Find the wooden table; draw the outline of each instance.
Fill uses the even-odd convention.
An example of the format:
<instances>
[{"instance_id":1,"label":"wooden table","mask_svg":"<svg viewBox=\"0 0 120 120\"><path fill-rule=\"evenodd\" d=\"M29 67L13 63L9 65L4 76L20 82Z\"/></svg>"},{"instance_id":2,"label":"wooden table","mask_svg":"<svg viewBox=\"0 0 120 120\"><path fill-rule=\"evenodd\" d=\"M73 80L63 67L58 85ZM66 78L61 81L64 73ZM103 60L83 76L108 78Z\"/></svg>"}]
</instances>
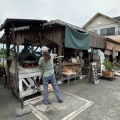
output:
<instances>
[{"instance_id":1,"label":"wooden table","mask_svg":"<svg viewBox=\"0 0 120 120\"><path fill-rule=\"evenodd\" d=\"M66 72L62 72L62 75L66 75L68 80L68 85L69 87L70 80L70 76L73 75L75 76L75 86L76 84L76 72L68 71Z\"/></svg>"}]
</instances>

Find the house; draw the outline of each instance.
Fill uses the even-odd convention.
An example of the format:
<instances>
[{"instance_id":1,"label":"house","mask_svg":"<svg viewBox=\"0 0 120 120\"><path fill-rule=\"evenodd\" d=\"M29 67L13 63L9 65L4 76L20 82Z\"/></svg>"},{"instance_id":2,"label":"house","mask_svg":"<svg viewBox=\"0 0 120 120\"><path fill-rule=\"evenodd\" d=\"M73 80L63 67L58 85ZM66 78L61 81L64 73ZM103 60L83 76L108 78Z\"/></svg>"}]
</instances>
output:
<instances>
[{"instance_id":1,"label":"house","mask_svg":"<svg viewBox=\"0 0 120 120\"><path fill-rule=\"evenodd\" d=\"M120 16L118 17L111 18L111 17L104 15L100 13L98 13L90 19L82 28L83 29L90 31L91 31L98 34L114 40L120 42Z\"/></svg>"}]
</instances>

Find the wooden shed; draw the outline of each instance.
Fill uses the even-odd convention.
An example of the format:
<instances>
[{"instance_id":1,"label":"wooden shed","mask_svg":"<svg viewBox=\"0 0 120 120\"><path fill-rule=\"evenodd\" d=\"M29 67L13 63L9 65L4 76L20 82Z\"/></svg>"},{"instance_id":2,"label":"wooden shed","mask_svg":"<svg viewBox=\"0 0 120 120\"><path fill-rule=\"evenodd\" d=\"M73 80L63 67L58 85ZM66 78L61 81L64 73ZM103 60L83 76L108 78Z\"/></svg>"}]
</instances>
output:
<instances>
[{"instance_id":1,"label":"wooden shed","mask_svg":"<svg viewBox=\"0 0 120 120\"><path fill-rule=\"evenodd\" d=\"M110 50L114 50L113 49L118 52L120 52L120 43L116 41L109 38L106 38L106 49Z\"/></svg>"},{"instance_id":2,"label":"wooden shed","mask_svg":"<svg viewBox=\"0 0 120 120\"><path fill-rule=\"evenodd\" d=\"M92 48L105 49L106 48L105 44L106 42L106 38L102 36L92 32L90 32L90 47Z\"/></svg>"},{"instance_id":3,"label":"wooden shed","mask_svg":"<svg viewBox=\"0 0 120 120\"><path fill-rule=\"evenodd\" d=\"M120 43L116 41L109 38L106 38L106 42L105 47L106 45L106 50L108 50L111 54L113 56L111 56L113 60L111 60L115 62L116 61L120 63Z\"/></svg>"},{"instance_id":4,"label":"wooden shed","mask_svg":"<svg viewBox=\"0 0 120 120\"><path fill-rule=\"evenodd\" d=\"M43 24L42 33L43 36L48 39L55 42L58 46L57 47L55 46L49 46L49 45L47 46L54 50L55 47L57 53L58 53L59 56L64 56L64 59L59 59L58 64L59 62L58 67L59 65L58 74L58 79L64 80L65 79L61 79L61 74L63 69L66 68L71 69L71 70L75 67L77 69L79 69L80 65L79 63L70 63L70 61L69 61L74 55L77 56L77 53L78 51L74 49L68 48L65 47L65 26L66 24L70 26L72 28L78 31L79 32L83 33L87 31L82 30L81 28L70 24L62 21L60 20L53 20L49 22ZM79 71L80 70L76 70L78 74L76 75L80 76Z\"/></svg>"},{"instance_id":5,"label":"wooden shed","mask_svg":"<svg viewBox=\"0 0 120 120\"><path fill-rule=\"evenodd\" d=\"M10 85L10 75L9 68L10 70L11 61L14 60L15 62L15 78L17 81L18 77L18 71L17 66L18 60L17 62L19 51L19 46L24 42L24 38L28 38L31 42L31 45L30 50L34 53L37 48L41 46L41 38L40 33L41 35L42 24L47 22L47 20L41 20L25 19L6 19L2 25L1 24L0 31L4 30L5 31L4 34L1 39L0 43L6 44L6 53L7 67L7 71L6 69L7 75L7 85ZM34 51L33 47L35 46L37 47ZM13 45L12 47L10 46Z\"/></svg>"}]
</instances>

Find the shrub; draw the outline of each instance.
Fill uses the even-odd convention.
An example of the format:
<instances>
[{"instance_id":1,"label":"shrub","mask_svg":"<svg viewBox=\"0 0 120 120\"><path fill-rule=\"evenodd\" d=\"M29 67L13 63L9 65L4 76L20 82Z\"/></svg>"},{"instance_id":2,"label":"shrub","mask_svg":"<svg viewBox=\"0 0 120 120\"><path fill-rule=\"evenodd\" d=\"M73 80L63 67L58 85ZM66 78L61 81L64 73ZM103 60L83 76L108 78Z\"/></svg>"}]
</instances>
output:
<instances>
[{"instance_id":1,"label":"shrub","mask_svg":"<svg viewBox=\"0 0 120 120\"><path fill-rule=\"evenodd\" d=\"M115 69L115 65L114 67L111 62L110 62L108 58L106 58L105 60L104 58L104 63L103 63L106 69L106 70L111 71Z\"/></svg>"}]
</instances>

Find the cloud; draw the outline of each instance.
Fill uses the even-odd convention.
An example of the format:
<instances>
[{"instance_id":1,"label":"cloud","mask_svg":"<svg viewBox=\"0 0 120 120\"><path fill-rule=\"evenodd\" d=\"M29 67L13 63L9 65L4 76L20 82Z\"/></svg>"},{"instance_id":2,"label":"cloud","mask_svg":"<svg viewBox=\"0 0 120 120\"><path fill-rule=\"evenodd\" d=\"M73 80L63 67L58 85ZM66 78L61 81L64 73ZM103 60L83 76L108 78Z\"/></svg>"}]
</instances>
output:
<instances>
[{"instance_id":1,"label":"cloud","mask_svg":"<svg viewBox=\"0 0 120 120\"><path fill-rule=\"evenodd\" d=\"M106 15L110 15L110 17L114 15L115 15L117 16L120 12L119 5L119 0L99 0L101 1L95 0L68 0L70 1L66 0L19 0L21 1L15 0L3 0L5 1L1 1L0 8L0 19L4 20L7 18L18 18L35 19L39 19L50 20L59 19L64 21L78 26L81 27L89 20L98 12L100 12ZM0 20L0 23L4 22Z\"/></svg>"},{"instance_id":2,"label":"cloud","mask_svg":"<svg viewBox=\"0 0 120 120\"><path fill-rule=\"evenodd\" d=\"M81 27L85 24L98 12L99 12L106 15L110 17L113 17L120 16L120 9L119 0L0 0L0 24L2 24L6 18L15 18L30 19L34 19L51 20L59 19L68 23ZM3 31L1 32L0 33L0 38L3 34Z\"/></svg>"},{"instance_id":3,"label":"cloud","mask_svg":"<svg viewBox=\"0 0 120 120\"><path fill-rule=\"evenodd\" d=\"M120 6L118 6L116 10L116 6L115 8L113 8L106 13L112 17L120 16Z\"/></svg>"}]
</instances>

